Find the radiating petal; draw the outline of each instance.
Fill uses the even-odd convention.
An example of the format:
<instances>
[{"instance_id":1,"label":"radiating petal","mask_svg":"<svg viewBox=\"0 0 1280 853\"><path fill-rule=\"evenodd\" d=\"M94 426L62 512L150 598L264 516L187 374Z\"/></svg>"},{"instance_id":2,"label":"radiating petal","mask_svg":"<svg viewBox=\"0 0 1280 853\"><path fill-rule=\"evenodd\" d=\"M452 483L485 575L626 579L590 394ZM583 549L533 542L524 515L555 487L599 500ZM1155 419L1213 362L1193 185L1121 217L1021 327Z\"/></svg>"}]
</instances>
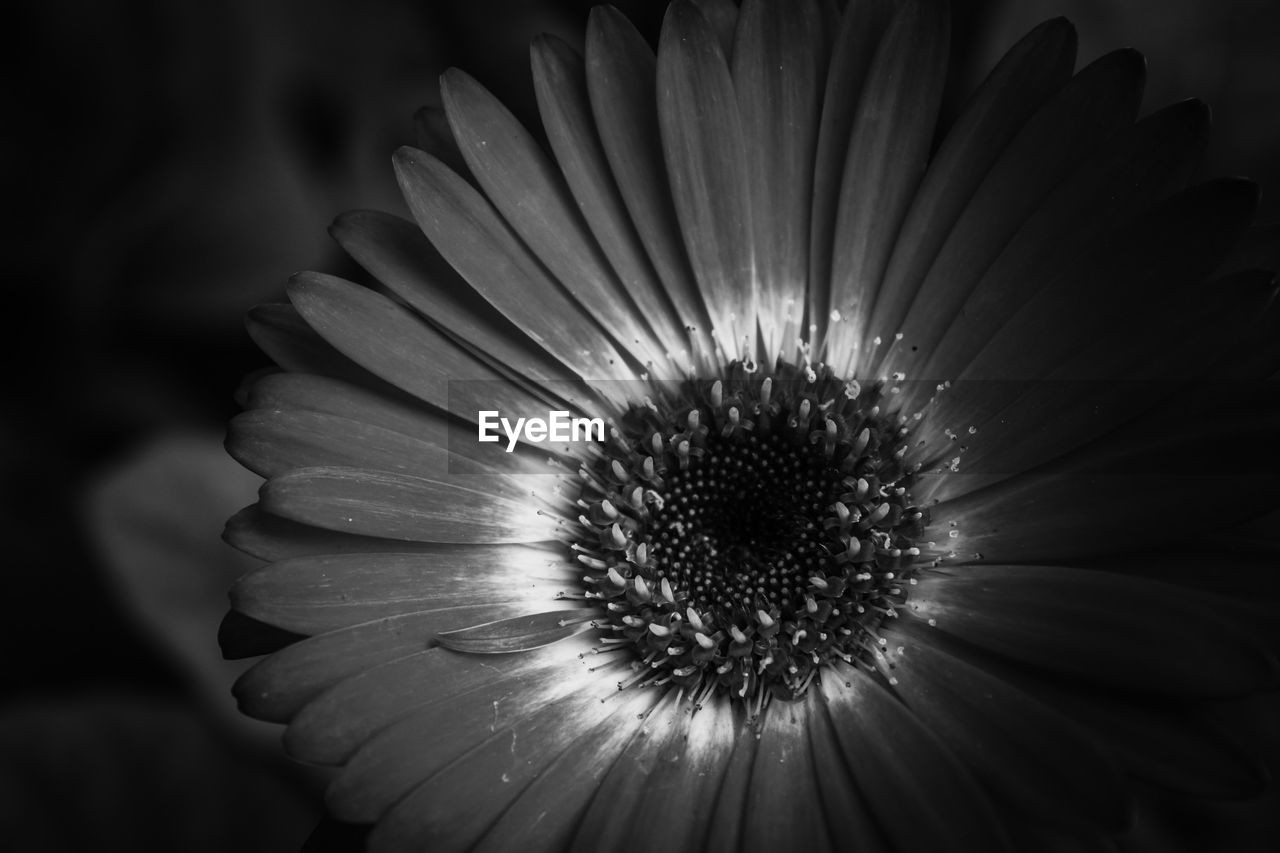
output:
<instances>
[{"instance_id":1,"label":"radiating petal","mask_svg":"<svg viewBox=\"0 0 1280 853\"><path fill-rule=\"evenodd\" d=\"M562 676L564 667L573 665L576 658L589 653L596 641L585 634L526 653L488 657L482 660L434 647L390 659L336 682L310 700L291 720L283 741L288 753L301 761L338 766L348 761L357 748L377 732L427 706L444 702L473 701L476 707L488 708L489 716L511 698ZM505 710L519 710L514 704Z\"/></svg>"},{"instance_id":2,"label":"radiating petal","mask_svg":"<svg viewBox=\"0 0 1280 853\"><path fill-rule=\"evenodd\" d=\"M835 36L824 88L820 125L815 156L811 224L808 321L820 340L825 333L832 296L831 270L836 237L836 220L850 140L860 100L876 50L893 16L895 5L891 0L859 0L847 4Z\"/></svg>"},{"instance_id":3,"label":"radiating petal","mask_svg":"<svg viewBox=\"0 0 1280 853\"><path fill-rule=\"evenodd\" d=\"M1040 566L968 565L924 575L912 590L906 610L943 631L992 652L1055 672L1132 691L1191 696L1233 695L1277 685L1279 671L1270 656L1232 623L1207 610L1201 598L1172 586L1093 570Z\"/></svg>"},{"instance_id":4,"label":"radiating petal","mask_svg":"<svg viewBox=\"0 0 1280 853\"><path fill-rule=\"evenodd\" d=\"M822 810L821 785L810 749L804 707L798 702L775 702L765 711L749 783L743 829L743 850L770 853L783 849L817 851L841 849L843 845L829 835ZM807 803L812 811L806 815L799 814L794 804Z\"/></svg>"},{"instance_id":5,"label":"radiating petal","mask_svg":"<svg viewBox=\"0 0 1280 853\"><path fill-rule=\"evenodd\" d=\"M738 5L731 0L692 0L692 2L706 19L711 29L715 34L726 60L731 57L735 46L735 33L740 17Z\"/></svg>"},{"instance_id":6,"label":"radiating petal","mask_svg":"<svg viewBox=\"0 0 1280 853\"><path fill-rule=\"evenodd\" d=\"M630 697L594 728L581 732L569 747L540 772L493 824L473 850L477 853L488 851L527 850L563 851L567 849L582 814L595 794L602 778L616 762L625 747L648 722L646 714L658 699L657 691L646 691Z\"/></svg>"},{"instance_id":7,"label":"radiating petal","mask_svg":"<svg viewBox=\"0 0 1280 853\"><path fill-rule=\"evenodd\" d=\"M335 377L360 385L382 385L381 380L341 354L311 328L291 304L263 304L250 309L246 318L246 327L253 342L278 365L291 371Z\"/></svg>"},{"instance_id":8,"label":"radiating petal","mask_svg":"<svg viewBox=\"0 0 1280 853\"><path fill-rule=\"evenodd\" d=\"M894 688L921 721L939 736L964 764L997 795L1037 818L1054 823L1092 822L1118 833L1128 822L1130 805L1123 775L1095 740L1054 710L979 668L930 644L927 634L911 622L901 626L890 621L880 633L887 642L885 657L894 676Z\"/></svg>"},{"instance_id":9,"label":"radiating petal","mask_svg":"<svg viewBox=\"0 0 1280 853\"><path fill-rule=\"evenodd\" d=\"M521 614L528 611L525 604L488 604L480 606L446 608L393 616L315 636L289 646L254 665L238 679L233 689L241 710L250 716L275 722L286 722L307 703L333 684L379 664L425 650L436 633Z\"/></svg>"},{"instance_id":10,"label":"radiating petal","mask_svg":"<svg viewBox=\"0 0 1280 853\"><path fill-rule=\"evenodd\" d=\"M450 546L431 553L401 553L326 555L285 560L253 571L240 578L230 591L232 606L242 613L296 633L314 634L398 614L438 608L494 602L527 602L533 610L577 580L569 572L554 566L547 552L518 546Z\"/></svg>"},{"instance_id":11,"label":"radiating petal","mask_svg":"<svg viewBox=\"0 0 1280 853\"><path fill-rule=\"evenodd\" d=\"M339 216L330 227L330 233L360 265L446 335L464 345L472 355L487 361L500 372L519 367L519 374L512 379L525 378L542 382L571 380L574 376L471 288L445 260L416 225L391 215L372 211L352 211Z\"/></svg>"},{"instance_id":12,"label":"radiating petal","mask_svg":"<svg viewBox=\"0 0 1280 853\"><path fill-rule=\"evenodd\" d=\"M810 689L804 697L805 720L818 786L818 795L822 804L830 837L834 839L857 839L857 849L862 853L890 853L893 849L869 807L865 796L858 791L848 770L829 716L823 707L825 700L819 691Z\"/></svg>"},{"instance_id":13,"label":"radiating petal","mask_svg":"<svg viewBox=\"0 0 1280 853\"><path fill-rule=\"evenodd\" d=\"M599 702L605 696L620 696L607 672L591 672L583 663L564 662L559 676L535 680L517 677L505 682L506 695L490 697L502 682L496 682L476 692L442 696L441 700L419 707L374 735L362 745L333 780L326 794L326 805L337 818L354 822L376 821L394 806L403 807L410 801L405 796L470 752L492 740L501 742L510 759L513 730L517 742L535 740L525 727L535 723L552 739L559 736L546 728L558 712L562 723L588 705L597 713L607 714L612 704ZM412 830L411 816L402 809L390 827L384 819L382 832ZM487 783L502 784L497 776ZM413 799L421 807L420 796Z\"/></svg>"},{"instance_id":14,"label":"radiating petal","mask_svg":"<svg viewBox=\"0 0 1280 853\"><path fill-rule=\"evenodd\" d=\"M527 247L617 345L641 363L663 359L663 350L652 345L653 334L592 236L555 162L543 152L531 135L499 101L472 78L455 68L444 73L441 85L444 106L464 157L488 198Z\"/></svg>"},{"instance_id":15,"label":"radiating petal","mask_svg":"<svg viewBox=\"0 0 1280 853\"><path fill-rule=\"evenodd\" d=\"M740 353L744 337L754 343L758 288L745 142L736 96L723 52L708 22L689 0L677 0L668 9L663 27L657 63L658 119L671 189L686 249L701 290L707 300L717 341L731 356Z\"/></svg>"},{"instance_id":16,"label":"radiating petal","mask_svg":"<svg viewBox=\"0 0 1280 853\"><path fill-rule=\"evenodd\" d=\"M329 554L422 551L429 551L442 546L432 543L410 543L398 540L382 539L326 530L275 516L264 511L255 504L240 511L228 521L223 533L224 540L234 547L262 560L273 561L303 556Z\"/></svg>"},{"instance_id":17,"label":"radiating petal","mask_svg":"<svg viewBox=\"0 0 1280 853\"><path fill-rule=\"evenodd\" d=\"M842 178L831 266L832 296L824 315L837 310L843 319L829 326L827 356L834 365L847 366L861 340L903 219L925 171L942 92L949 47L949 6L936 0L907 0L898 7L868 71L853 125Z\"/></svg>"},{"instance_id":18,"label":"radiating petal","mask_svg":"<svg viewBox=\"0 0 1280 853\"><path fill-rule=\"evenodd\" d=\"M643 730L620 753L579 822L570 850L580 853L603 850L638 853L654 848L674 851L704 850L708 833L707 816L711 814L737 734L743 733L728 702L711 701L693 714L674 692L668 692L647 718ZM624 810L618 804L630 802L630 807Z\"/></svg>"},{"instance_id":19,"label":"radiating petal","mask_svg":"<svg viewBox=\"0 0 1280 853\"><path fill-rule=\"evenodd\" d=\"M759 310L770 356L790 347L804 319L803 290L808 279L809 223L813 185L813 172L823 88L828 60L823 11L818 0L783 3L779 0L748 0L741 9L731 67L746 148L746 161L756 259L756 271L761 289Z\"/></svg>"},{"instance_id":20,"label":"radiating petal","mask_svg":"<svg viewBox=\"0 0 1280 853\"><path fill-rule=\"evenodd\" d=\"M314 273L300 273L289 282L289 298L308 324L344 355L380 378L444 412L467 414L484 410L519 412L536 411L564 402L550 396L535 396L472 356L403 307L373 291L335 277Z\"/></svg>"},{"instance_id":21,"label":"radiating petal","mask_svg":"<svg viewBox=\"0 0 1280 853\"><path fill-rule=\"evenodd\" d=\"M532 50L534 83L544 127L557 160L585 220L647 324L655 331L659 353L679 353L688 347L680 319L648 257L611 172L607 156L598 135L592 111L584 60L564 42L550 36L536 38Z\"/></svg>"},{"instance_id":22,"label":"radiating petal","mask_svg":"<svg viewBox=\"0 0 1280 853\"><path fill-rule=\"evenodd\" d=\"M1009 851L1010 845L994 809L967 770L925 725L883 687L857 668L839 663L821 670L821 691L847 768L895 849L946 851Z\"/></svg>"},{"instance_id":23,"label":"radiating petal","mask_svg":"<svg viewBox=\"0 0 1280 853\"><path fill-rule=\"evenodd\" d=\"M971 290L1008 242L1049 193L1110 136L1132 123L1141 97L1144 64L1134 51L1119 51L1094 62L1064 86L1031 117L996 158L957 219L918 289L908 282L884 293L876 302L871 326L886 342L901 331L903 347L917 346L914 357L900 356L898 367L914 376L914 368L930 353ZM903 242L903 251L912 252L910 244Z\"/></svg>"},{"instance_id":24,"label":"radiating petal","mask_svg":"<svg viewBox=\"0 0 1280 853\"><path fill-rule=\"evenodd\" d=\"M475 290L526 334L582 379L628 378L626 361L597 321L554 280L479 192L428 154L404 147L396 153L395 166L403 193L416 221L433 244Z\"/></svg>"},{"instance_id":25,"label":"radiating petal","mask_svg":"<svg viewBox=\"0 0 1280 853\"><path fill-rule=\"evenodd\" d=\"M681 235L668 180L657 119L656 60L652 49L631 22L614 7L596 6L589 15L586 45L587 84L592 111L609 166L642 242L694 346L694 357L703 358L714 350L709 337L710 323L703 295L698 291Z\"/></svg>"},{"instance_id":26,"label":"radiating petal","mask_svg":"<svg viewBox=\"0 0 1280 853\"><path fill-rule=\"evenodd\" d=\"M573 614L564 610L554 610L530 615L523 615L437 634L434 640L447 649L473 654L499 654L530 651L568 638L588 628L585 621L597 613L593 610L584 610Z\"/></svg>"},{"instance_id":27,"label":"radiating petal","mask_svg":"<svg viewBox=\"0 0 1280 853\"><path fill-rule=\"evenodd\" d=\"M1077 41L1074 27L1061 17L1037 26L1005 55L969 99L933 157L908 212L888 266L882 292L875 305L871 327L883 333L901 330L903 314L977 191L999 159L1038 109L1072 77ZM900 367L911 376L917 373L909 363ZM1042 151L1044 158L1052 157L1052 151ZM1044 168L1043 160L1036 167L1037 174Z\"/></svg>"},{"instance_id":28,"label":"radiating petal","mask_svg":"<svg viewBox=\"0 0 1280 853\"><path fill-rule=\"evenodd\" d=\"M314 467L294 470L268 481L261 489L260 500L263 510L281 517L332 530L382 538L457 543L509 543L536 542L552 538L555 524L539 515L537 502L530 500L519 501L497 495L493 489L467 486L419 476L341 467Z\"/></svg>"}]
</instances>

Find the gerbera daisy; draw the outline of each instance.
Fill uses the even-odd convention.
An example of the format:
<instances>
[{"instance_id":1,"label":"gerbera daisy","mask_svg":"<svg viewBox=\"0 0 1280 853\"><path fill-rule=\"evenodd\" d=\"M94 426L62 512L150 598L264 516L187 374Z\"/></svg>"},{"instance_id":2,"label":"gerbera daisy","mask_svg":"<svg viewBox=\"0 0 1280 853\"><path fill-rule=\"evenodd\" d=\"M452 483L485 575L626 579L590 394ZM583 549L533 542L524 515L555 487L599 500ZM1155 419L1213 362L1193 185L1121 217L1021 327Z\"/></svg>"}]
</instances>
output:
<instances>
[{"instance_id":1,"label":"gerbera daisy","mask_svg":"<svg viewBox=\"0 0 1280 853\"><path fill-rule=\"evenodd\" d=\"M370 850L1043 850L1060 843L1104 850L1153 790L1214 799L1251 795L1265 771L1207 722L1213 701L1278 686L1258 606L1226 595L1266 583L1252 541L1231 531L1276 505L1274 421L1250 416L1263 390L1227 384L1270 378L1278 367L1271 273L1256 271L1268 233L1248 230L1258 193L1242 179L1186 186L1208 130L1206 107L1183 102L1136 121L1145 66L1135 51L1112 52L1074 74L1075 32L1063 19L1041 25L1008 52L934 146L949 38L947 5L929 0L816 1L676 2L667 10L657 54L615 9L591 13L584 56L550 36L533 43L533 73L549 153L476 81L453 69L442 78L443 114L423 116L430 151L402 148L394 165L415 223L368 211L339 217L332 234L383 288L303 272L289 284L289 304L256 309L249 328L282 371L256 378L227 441L233 455L266 479L258 503L229 522L228 541L270 563L237 581L222 638L229 655L269 654L235 685L244 712L288 724L284 746L298 760L336 767L326 802L337 821L371 825ZM559 410L607 424L603 441L479 443L485 411L526 417Z\"/></svg>"}]
</instances>

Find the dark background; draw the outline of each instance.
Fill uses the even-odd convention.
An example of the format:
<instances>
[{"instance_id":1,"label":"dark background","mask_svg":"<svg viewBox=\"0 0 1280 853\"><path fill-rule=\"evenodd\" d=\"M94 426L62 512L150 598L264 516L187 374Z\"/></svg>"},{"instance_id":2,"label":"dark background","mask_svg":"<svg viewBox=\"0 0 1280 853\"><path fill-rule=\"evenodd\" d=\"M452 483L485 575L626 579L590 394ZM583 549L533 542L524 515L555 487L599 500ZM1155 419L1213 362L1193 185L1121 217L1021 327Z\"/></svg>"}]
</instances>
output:
<instances>
[{"instance_id":1,"label":"dark background","mask_svg":"<svg viewBox=\"0 0 1280 853\"><path fill-rule=\"evenodd\" d=\"M228 582L249 565L217 539L223 518L252 500L257 482L223 455L219 442L241 377L266 363L243 334L242 315L254 303L279 299L288 274L305 267L359 277L324 232L335 213L363 206L402 212L389 161L395 146L414 141L412 113L437 99L436 77L449 64L464 67L536 127L526 48L531 36L547 30L580 45L589 3L576 0L358 3L339 0L80 2L63 0L8 13L4 148L3 309L5 360L0 446L4 591L0 658L5 688L0 710L0 845L19 849L295 850L316 820L319 778L281 758L277 729L239 718L227 689L242 665L221 662L214 640ZM1215 130L1204 173L1247 174L1264 184L1263 221L1280 220L1280 5L1269 0L1108 2L1102 0L957 1L953 69L943 123L1004 49L1041 19L1064 13L1080 28L1082 62L1127 44L1149 55L1146 111L1194 95L1215 107ZM618 2L655 40L663 2ZM1209 839L1217 831L1211 821L1189 829Z\"/></svg>"}]
</instances>

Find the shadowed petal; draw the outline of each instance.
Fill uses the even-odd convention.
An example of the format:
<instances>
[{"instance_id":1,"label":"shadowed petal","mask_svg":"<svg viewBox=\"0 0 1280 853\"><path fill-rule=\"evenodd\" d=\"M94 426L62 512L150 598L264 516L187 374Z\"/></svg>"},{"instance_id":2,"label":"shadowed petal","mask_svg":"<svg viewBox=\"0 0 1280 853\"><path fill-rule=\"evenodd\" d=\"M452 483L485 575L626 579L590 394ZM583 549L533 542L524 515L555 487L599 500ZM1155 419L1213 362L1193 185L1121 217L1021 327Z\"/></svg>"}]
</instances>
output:
<instances>
[{"instance_id":1,"label":"shadowed petal","mask_svg":"<svg viewBox=\"0 0 1280 853\"><path fill-rule=\"evenodd\" d=\"M393 552L429 552L438 548L453 547L432 543L410 543L398 540L382 539L326 530L275 516L264 511L255 504L240 511L228 521L223 533L224 540L232 546L262 560L275 561L295 557L328 554Z\"/></svg>"},{"instance_id":2,"label":"shadowed petal","mask_svg":"<svg viewBox=\"0 0 1280 853\"><path fill-rule=\"evenodd\" d=\"M678 0L669 7L664 22L657 64L658 117L671 189L686 249L700 287L708 302L717 342L729 353L739 353L744 336L754 341L758 290L745 143L737 101L723 52L706 20L689 0Z\"/></svg>"},{"instance_id":3,"label":"shadowed petal","mask_svg":"<svg viewBox=\"0 0 1280 853\"><path fill-rule=\"evenodd\" d=\"M804 707L796 702L776 702L766 709L750 778L743 829L743 851L773 852L782 849L796 849L810 851L836 850L840 847L828 834L820 791L821 784L810 749ZM798 815L792 804L807 803L811 812L803 816Z\"/></svg>"},{"instance_id":4,"label":"shadowed petal","mask_svg":"<svg viewBox=\"0 0 1280 853\"><path fill-rule=\"evenodd\" d=\"M1011 849L995 811L966 769L929 729L883 687L860 670L839 662L821 670L821 689L838 744L845 757L846 766L895 849L947 851L1007 851Z\"/></svg>"},{"instance_id":5,"label":"shadowed petal","mask_svg":"<svg viewBox=\"0 0 1280 853\"><path fill-rule=\"evenodd\" d=\"M1063 18L1041 24L1012 48L973 94L931 161L910 208L885 274L884 290L876 303L871 327L884 333L902 330L903 312L994 164L1034 113L1071 77L1076 51L1075 29ZM900 367L911 377L917 373L909 363ZM1039 163L1037 174L1045 167Z\"/></svg>"},{"instance_id":6,"label":"shadowed petal","mask_svg":"<svg viewBox=\"0 0 1280 853\"><path fill-rule=\"evenodd\" d=\"M894 688L921 721L938 735L976 776L1004 800L1041 819L1056 823L1092 822L1113 832L1122 831L1129 819L1128 792L1122 775L1096 741L1056 712L994 676L929 644L926 632L910 621L902 626L889 622L880 635L887 640L886 658L894 676Z\"/></svg>"},{"instance_id":7,"label":"shadowed petal","mask_svg":"<svg viewBox=\"0 0 1280 853\"><path fill-rule=\"evenodd\" d=\"M938 629L1000 655L1050 670L1132 691L1199 696L1230 695L1277 685L1276 664L1255 642L1237 630L1231 622L1207 611L1201 599L1173 586L1090 570L1040 566L968 565L921 577L907 604L907 611L924 620L932 620Z\"/></svg>"},{"instance_id":8,"label":"shadowed petal","mask_svg":"<svg viewBox=\"0 0 1280 853\"><path fill-rule=\"evenodd\" d=\"M823 316L837 310L843 319L829 326L827 351L830 362L845 367L859 347L900 227L925 170L943 88L949 48L949 6L937 0L907 0L899 5L873 60L857 107L843 173L836 220L831 273L832 298Z\"/></svg>"}]
</instances>

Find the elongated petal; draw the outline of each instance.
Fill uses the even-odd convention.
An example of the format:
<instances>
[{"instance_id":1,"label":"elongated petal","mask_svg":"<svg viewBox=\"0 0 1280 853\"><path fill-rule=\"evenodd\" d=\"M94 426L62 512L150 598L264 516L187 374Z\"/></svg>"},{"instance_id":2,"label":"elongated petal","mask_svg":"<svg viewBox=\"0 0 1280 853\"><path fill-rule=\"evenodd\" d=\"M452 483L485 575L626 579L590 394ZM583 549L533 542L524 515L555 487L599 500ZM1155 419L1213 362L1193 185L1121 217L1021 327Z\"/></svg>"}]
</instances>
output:
<instances>
[{"instance_id":1,"label":"elongated petal","mask_svg":"<svg viewBox=\"0 0 1280 853\"><path fill-rule=\"evenodd\" d=\"M760 314L771 356L795 339L804 315L804 302L800 297L808 278L809 227L814 167L823 86L828 61L823 14L818 0L785 3L778 0L749 0L742 6L731 67L746 148L746 159L758 276L761 289Z\"/></svg>"},{"instance_id":2,"label":"elongated petal","mask_svg":"<svg viewBox=\"0 0 1280 853\"><path fill-rule=\"evenodd\" d=\"M685 246L701 290L706 295L717 340L731 355L739 351L744 336L754 342L758 284L753 239L751 198L748 187L746 145L736 97L723 52L706 20L689 0L678 0L669 7L663 28L657 64L658 114L665 160Z\"/></svg>"},{"instance_id":3,"label":"elongated petal","mask_svg":"<svg viewBox=\"0 0 1280 853\"><path fill-rule=\"evenodd\" d=\"M1048 822L1071 824L1084 819L1116 832L1122 830L1129 820L1129 802L1123 776L1095 740L1056 712L981 669L928 644L928 635L909 623L901 628L891 623L882 635L887 641L886 657L895 677L894 689L926 726L936 733L975 774L1003 799Z\"/></svg>"},{"instance_id":4,"label":"elongated petal","mask_svg":"<svg viewBox=\"0 0 1280 853\"><path fill-rule=\"evenodd\" d=\"M595 379L625 376L626 361L597 322L545 271L483 196L437 160L424 153L402 147L395 156L395 166L403 193L416 221L433 244L475 290L524 332L580 378Z\"/></svg>"},{"instance_id":5,"label":"elongated petal","mask_svg":"<svg viewBox=\"0 0 1280 853\"><path fill-rule=\"evenodd\" d=\"M626 746L602 781L596 794L580 820L570 850L581 853L604 849L640 853L647 849L704 850L708 836L707 816L712 812L734 744L735 735L741 733L728 702L712 701L694 713L670 691L647 719L643 731ZM622 811L618 803L631 801L631 807ZM662 821L653 821L652 815L663 815Z\"/></svg>"},{"instance_id":6,"label":"elongated petal","mask_svg":"<svg viewBox=\"0 0 1280 853\"><path fill-rule=\"evenodd\" d=\"M509 757L514 730L518 747L529 740L526 727L533 723L552 738L560 737L548 730L548 711L559 712L562 724L581 707L592 706L595 711L607 713L608 707L599 701L604 695L618 695L612 679L590 671L578 661L564 664L558 677L535 680L513 679L505 683L506 696L496 703L487 700L493 692L487 687L479 692L450 695L415 710L366 741L336 776L326 793L326 803L335 816L355 823L377 820L396 804L407 804L406 796L472 750L492 740L501 742ZM394 823L383 822L383 833L401 834L426 828L402 809ZM448 816L432 811L430 823L444 831ZM486 782L500 786L500 775ZM468 809L457 806L460 820Z\"/></svg>"},{"instance_id":7,"label":"elongated petal","mask_svg":"<svg viewBox=\"0 0 1280 853\"><path fill-rule=\"evenodd\" d=\"M831 270L836 238L836 220L850 139L861 97L876 49L893 17L895 6L892 0L861 0L846 5L835 36L824 89L814 168L809 273L809 320L819 338L825 333L832 296Z\"/></svg>"},{"instance_id":8,"label":"elongated petal","mask_svg":"<svg viewBox=\"0 0 1280 853\"><path fill-rule=\"evenodd\" d=\"M445 334L459 341L475 356L490 359L493 365L520 366L520 376L544 382L571 380L573 375L472 289L445 260L416 225L391 215L372 211L353 211L339 216L330 227L330 233L348 253L370 273Z\"/></svg>"},{"instance_id":9,"label":"elongated petal","mask_svg":"<svg viewBox=\"0 0 1280 853\"><path fill-rule=\"evenodd\" d=\"M809 690L804 698L805 720L816 776L819 781L818 792L826 819L829 834L832 839L858 839L858 849L866 853L889 853L894 850L869 807L866 797L857 789L846 765L830 717L823 707L825 700L818 690Z\"/></svg>"},{"instance_id":10,"label":"elongated petal","mask_svg":"<svg viewBox=\"0 0 1280 853\"><path fill-rule=\"evenodd\" d=\"M1000 154L958 218L917 292L906 287L886 291L873 316L873 327L887 342L892 334L903 333L903 346L917 346L916 358L900 369L908 371L929 353L972 288L1037 206L1071 171L1110 136L1132 123L1140 101L1144 67L1141 56L1132 51L1117 51L1085 68L1032 116Z\"/></svg>"},{"instance_id":11,"label":"elongated petal","mask_svg":"<svg viewBox=\"0 0 1280 853\"><path fill-rule=\"evenodd\" d=\"M509 543L534 542L552 538L551 525L539 517L537 503L501 497L488 490L412 475L339 467L316 467L295 470L264 483L259 497L264 510L275 515L332 530L382 538L459 543Z\"/></svg>"},{"instance_id":12,"label":"elongated petal","mask_svg":"<svg viewBox=\"0 0 1280 853\"><path fill-rule=\"evenodd\" d=\"M527 611L526 605L487 604L417 612L388 617L315 636L289 646L254 665L237 680L233 690L242 711L252 717L277 722L286 722L308 702L332 685L379 664L425 650L436 633L521 614Z\"/></svg>"},{"instance_id":13,"label":"elongated petal","mask_svg":"<svg viewBox=\"0 0 1280 853\"><path fill-rule=\"evenodd\" d=\"M661 354L681 352L687 348L686 336L678 315L648 257L611 172L607 157L597 132L591 105L584 60L564 42L550 36L536 38L532 50L534 80L540 113L553 150L584 219L649 327L656 333Z\"/></svg>"},{"instance_id":14,"label":"elongated petal","mask_svg":"<svg viewBox=\"0 0 1280 853\"><path fill-rule=\"evenodd\" d=\"M1011 850L997 815L976 782L948 749L908 709L892 697L888 690L854 667L838 663L822 670L821 687L828 713L848 769L895 849L948 851Z\"/></svg>"},{"instance_id":15,"label":"elongated petal","mask_svg":"<svg viewBox=\"0 0 1280 853\"><path fill-rule=\"evenodd\" d=\"M882 334L902 330L903 312L993 166L1037 110L1071 78L1076 52L1075 29L1063 18L1042 23L1012 48L973 94L932 160L913 200L885 274L883 293L876 303L871 326ZM1055 152L1043 149L1035 170L1038 176ZM910 364L899 367L909 375L916 375Z\"/></svg>"},{"instance_id":16,"label":"elongated petal","mask_svg":"<svg viewBox=\"0 0 1280 853\"><path fill-rule=\"evenodd\" d=\"M529 651L569 638L587 627L581 614L571 614L564 609L510 618L438 634L434 638L442 647L472 654L498 654ZM584 611L589 615L595 611Z\"/></svg>"},{"instance_id":17,"label":"elongated petal","mask_svg":"<svg viewBox=\"0 0 1280 853\"><path fill-rule=\"evenodd\" d=\"M922 577L907 602L909 611L947 633L1004 656L1056 672L1135 691L1194 696L1232 695L1277 684L1275 662L1247 636L1243 636L1230 622L1208 611L1197 597L1172 586L1089 570L1040 566L972 565Z\"/></svg>"},{"instance_id":18,"label":"elongated petal","mask_svg":"<svg viewBox=\"0 0 1280 853\"><path fill-rule=\"evenodd\" d=\"M657 119L656 60L652 49L630 21L612 6L596 6L589 15L586 50L588 92L600 140L623 199L652 262L692 340L697 355L711 354L710 322L703 296L698 290L684 246L671 195Z\"/></svg>"},{"instance_id":19,"label":"elongated petal","mask_svg":"<svg viewBox=\"0 0 1280 853\"><path fill-rule=\"evenodd\" d=\"M774 851L789 847L812 851L835 850L841 847L828 833L824 816L815 815L799 820L792 809L780 806L784 803L809 803L816 811L821 809L820 784L810 749L804 709L800 704L778 702L766 710L752 769L744 817L743 838L745 851Z\"/></svg>"},{"instance_id":20,"label":"elongated petal","mask_svg":"<svg viewBox=\"0 0 1280 853\"><path fill-rule=\"evenodd\" d=\"M508 224L590 318L603 327L612 340L632 351L642 363L663 355L651 346L653 335L597 245L557 167L507 109L470 76L452 68L442 78L441 90L445 108L464 157L490 200Z\"/></svg>"},{"instance_id":21,"label":"elongated petal","mask_svg":"<svg viewBox=\"0 0 1280 853\"><path fill-rule=\"evenodd\" d=\"M547 397L535 397L476 359L406 309L371 290L331 276L304 272L291 279L288 296L308 323L339 351L382 379L441 410L468 413L481 410L536 411L549 405Z\"/></svg>"},{"instance_id":22,"label":"elongated petal","mask_svg":"<svg viewBox=\"0 0 1280 853\"><path fill-rule=\"evenodd\" d=\"M322 529L269 514L255 504L244 509L228 520L223 535L224 541L236 548L265 561L275 561L296 557L327 554L394 552L414 551L427 552L443 546L431 543L408 543L403 541L369 537Z\"/></svg>"},{"instance_id":23,"label":"elongated petal","mask_svg":"<svg viewBox=\"0 0 1280 853\"><path fill-rule=\"evenodd\" d=\"M827 350L833 364L848 365L868 321L901 224L923 175L940 104L949 47L949 9L935 0L906 0L898 8L870 68L855 117L842 178L831 269L832 295L826 313L838 312L842 319L829 327Z\"/></svg>"},{"instance_id":24,"label":"elongated petal","mask_svg":"<svg viewBox=\"0 0 1280 853\"><path fill-rule=\"evenodd\" d=\"M656 691L631 696L595 727L581 733L566 750L539 773L511 805L500 815L473 850L478 852L511 850L514 839L523 850L565 851L578 827L579 819L598 790L601 779L615 764L623 750L650 721L646 714L658 697Z\"/></svg>"},{"instance_id":25,"label":"elongated petal","mask_svg":"<svg viewBox=\"0 0 1280 853\"><path fill-rule=\"evenodd\" d=\"M430 554L412 553L330 555L289 559L251 572L239 579L231 590L232 607L247 615L298 633L313 634L403 613L462 605L477 605L489 602L528 602L532 610L552 598L574 580L568 573L549 567L546 552L515 546L453 546Z\"/></svg>"}]
</instances>

